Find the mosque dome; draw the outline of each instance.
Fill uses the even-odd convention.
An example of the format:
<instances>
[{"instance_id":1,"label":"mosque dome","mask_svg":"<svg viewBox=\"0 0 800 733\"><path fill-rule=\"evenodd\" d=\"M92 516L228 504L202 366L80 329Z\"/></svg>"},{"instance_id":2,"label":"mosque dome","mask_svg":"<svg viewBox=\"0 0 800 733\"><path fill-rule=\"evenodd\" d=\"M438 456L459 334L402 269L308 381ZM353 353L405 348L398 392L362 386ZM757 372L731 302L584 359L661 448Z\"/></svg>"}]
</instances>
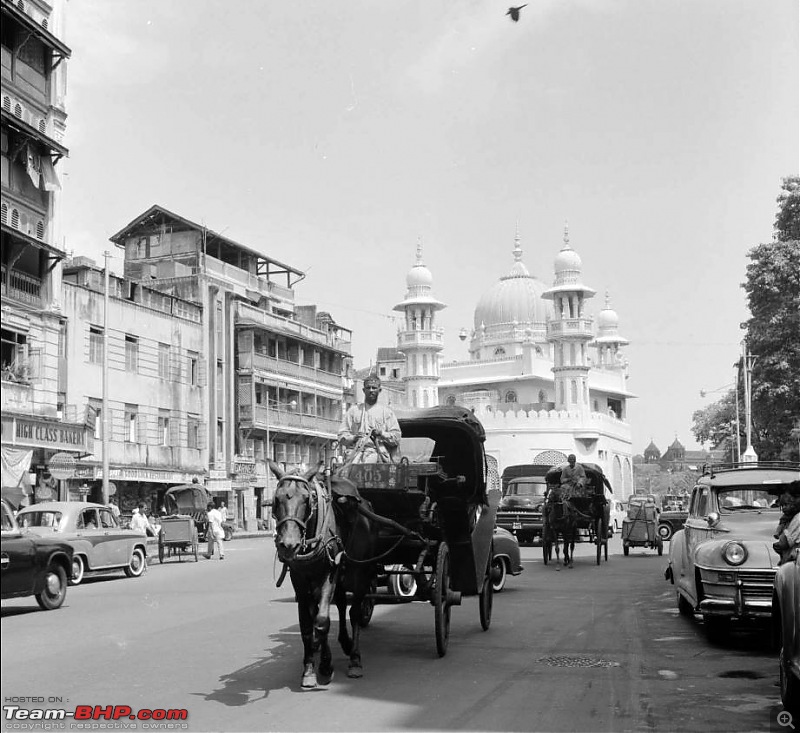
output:
<instances>
[{"instance_id":1,"label":"mosque dome","mask_svg":"<svg viewBox=\"0 0 800 733\"><path fill-rule=\"evenodd\" d=\"M546 284L530 274L523 261L518 234L515 239L514 263L509 274L501 278L482 295L474 311L474 328L478 329L513 323L521 325L533 323L544 324L552 310L552 305L541 297L546 288Z\"/></svg>"},{"instance_id":2,"label":"mosque dome","mask_svg":"<svg viewBox=\"0 0 800 733\"><path fill-rule=\"evenodd\" d=\"M569 240L568 228L565 224L565 229L563 245L555 259L554 266L556 277L562 273L573 272L580 273L582 266L582 262L580 256L570 247Z\"/></svg>"},{"instance_id":3,"label":"mosque dome","mask_svg":"<svg viewBox=\"0 0 800 733\"><path fill-rule=\"evenodd\" d=\"M421 262L417 262L409 271L406 278L406 284L409 289L414 288L427 286L430 287L433 282L433 276L429 269Z\"/></svg>"}]
</instances>

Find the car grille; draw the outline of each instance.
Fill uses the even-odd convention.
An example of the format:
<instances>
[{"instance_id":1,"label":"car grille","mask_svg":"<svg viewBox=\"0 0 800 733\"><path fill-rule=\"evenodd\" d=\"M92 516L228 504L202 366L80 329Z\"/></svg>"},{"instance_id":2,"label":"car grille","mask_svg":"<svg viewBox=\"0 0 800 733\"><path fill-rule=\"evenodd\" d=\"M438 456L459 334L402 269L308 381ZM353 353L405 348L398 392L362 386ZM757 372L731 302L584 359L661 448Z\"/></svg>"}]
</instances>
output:
<instances>
[{"instance_id":1,"label":"car grille","mask_svg":"<svg viewBox=\"0 0 800 733\"><path fill-rule=\"evenodd\" d=\"M775 571L769 570L749 571L741 570L736 573L737 579L741 581L742 585L742 594L745 598L767 600L772 599L773 584L775 575Z\"/></svg>"}]
</instances>

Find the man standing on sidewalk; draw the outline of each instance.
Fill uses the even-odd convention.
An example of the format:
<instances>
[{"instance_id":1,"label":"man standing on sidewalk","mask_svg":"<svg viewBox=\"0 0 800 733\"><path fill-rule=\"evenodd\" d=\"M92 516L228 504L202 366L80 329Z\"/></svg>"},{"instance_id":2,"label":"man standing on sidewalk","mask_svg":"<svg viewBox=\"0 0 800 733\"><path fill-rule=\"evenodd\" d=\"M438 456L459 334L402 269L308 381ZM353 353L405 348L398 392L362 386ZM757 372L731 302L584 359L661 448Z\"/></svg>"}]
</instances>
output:
<instances>
[{"instance_id":1,"label":"man standing on sidewalk","mask_svg":"<svg viewBox=\"0 0 800 733\"><path fill-rule=\"evenodd\" d=\"M218 546L219 552L220 560L224 560L224 550L223 545L224 531L222 527L222 516L219 511L214 505L212 501L207 504L207 518L208 522L206 531L208 540L208 548L206 556L207 559L212 559L214 555L214 546Z\"/></svg>"}]
</instances>

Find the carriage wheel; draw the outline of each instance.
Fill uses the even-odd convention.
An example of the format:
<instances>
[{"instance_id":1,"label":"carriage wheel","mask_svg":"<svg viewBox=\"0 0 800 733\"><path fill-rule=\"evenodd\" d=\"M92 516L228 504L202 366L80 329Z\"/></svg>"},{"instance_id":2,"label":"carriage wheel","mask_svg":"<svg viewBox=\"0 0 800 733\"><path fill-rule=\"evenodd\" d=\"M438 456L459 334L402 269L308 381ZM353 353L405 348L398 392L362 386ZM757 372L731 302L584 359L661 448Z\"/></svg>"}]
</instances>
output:
<instances>
[{"instance_id":1,"label":"carriage wheel","mask_svg":"<svg viewBox=\"0 0 800 733\"><path fill-rule=\"evenodd\" d=\"M551 558L552 548L549 538L548 526L545 509L543 507L542 513L543 517L542 536L542 544L544 565L545 564L546 566Z\"/></svg>"},{"instance_id":2,"label":"carriage wheel","mask_svg":"<svg viewBox=\"0 0 800 733\"><path fill-rule=\"evenodd\" d=\"M160 564L163 563L165 551L163 537L161 533L159 533L158 554Z\"/></svg>"},{"instance_id":3,"label":"carriage wheel","mask_svg":"<svg viewBox=\"0 0 800 733\"><path fill-rule=\"evenodd\" d=\"M596 564L600 566L602 552L603 540L601 536L602 522L599 518L596 522L595 538L596 548Z\"/></svg>"},{"instance_id":4,"label":"carriage wheel","mask_svg":"<svg viewBox=\"0 0 800 733\"><path fill-rule=\"evenodd\" d=\"M435 571L435 584L433 601L435 616L435 625L436 645L438 654L441 658L446 654L449 638L450 616L451 611L448 599L448 592L450 581L450 562L449 549L446 542L441 542L438 548Z\"/></svg>"},{"instance_id":5,"label":"carriage wheel","mask_svg":"<svg viewBox=\"0 0 800 733\"><path fill-rule=\"evenodd\" d=\"M493 544L490 548L489 557L481 591L479 595L479 606L481 627L485 631L489 629L491 622L494 589L493 574Z\"/></svg>"}]
</instances>

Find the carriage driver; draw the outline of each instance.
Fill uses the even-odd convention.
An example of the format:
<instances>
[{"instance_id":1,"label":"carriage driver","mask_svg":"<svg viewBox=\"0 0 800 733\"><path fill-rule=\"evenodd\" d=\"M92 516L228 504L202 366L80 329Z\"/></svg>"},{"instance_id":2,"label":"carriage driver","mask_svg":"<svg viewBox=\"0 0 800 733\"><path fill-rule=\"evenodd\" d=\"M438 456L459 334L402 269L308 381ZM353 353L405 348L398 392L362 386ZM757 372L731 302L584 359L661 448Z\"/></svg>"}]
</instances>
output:
<instances>
[{"instance_id":1,"label":"carriage driver","mask_svg":"<svg viewBox=\"0 0 800 733\"><path fill-rule=\"evenodd\" d=\"M568 500L574 496L582 496L587 479L585 471L581 464L576 463L576 457L573 453L568 456L568 464L562 468L560 481L562 497Z\"/></svg>"},{"instance_id":2,"label":"carriage driver","mask_svg":"<svg viewBox=\"0 0 800 733\"><path fill-rule=\"evenodd\" d=\"M363 382L364 402L349 408L344 417L338 433L339 442L347 449L347 460L362 463L374 463L395 462L398 458L401 433L398 421L390 407L378 403L378 396L381 390L381 380L375 375L370 375Z\"/></svg>"}]
</instances>

